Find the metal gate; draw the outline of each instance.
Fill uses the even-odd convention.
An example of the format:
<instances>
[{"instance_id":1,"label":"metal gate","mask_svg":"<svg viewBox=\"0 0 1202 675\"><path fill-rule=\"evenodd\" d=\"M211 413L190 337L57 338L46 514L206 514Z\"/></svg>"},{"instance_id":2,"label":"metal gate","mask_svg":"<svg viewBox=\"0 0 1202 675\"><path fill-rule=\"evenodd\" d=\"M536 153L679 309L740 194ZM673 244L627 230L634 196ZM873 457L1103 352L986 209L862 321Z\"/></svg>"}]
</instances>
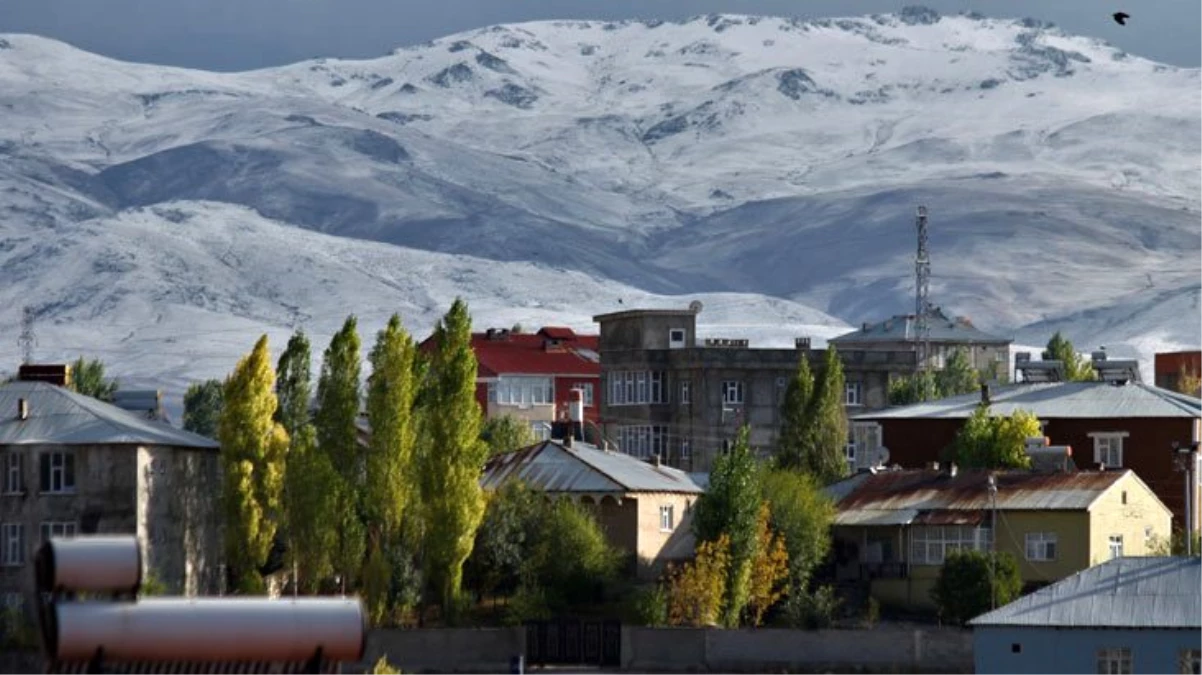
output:
<instances>
[{"instance_id":1,"label":"metal gate","mask_svg":"<svg viewBox=\"0 0 1202 675\"><path fill-rule=\"evenodd\" d=\"M556 619L526 622L526 663L530 665L576 665L621 666L621 623L617 620L560 618Z\"/></svg>"}]
</instances>

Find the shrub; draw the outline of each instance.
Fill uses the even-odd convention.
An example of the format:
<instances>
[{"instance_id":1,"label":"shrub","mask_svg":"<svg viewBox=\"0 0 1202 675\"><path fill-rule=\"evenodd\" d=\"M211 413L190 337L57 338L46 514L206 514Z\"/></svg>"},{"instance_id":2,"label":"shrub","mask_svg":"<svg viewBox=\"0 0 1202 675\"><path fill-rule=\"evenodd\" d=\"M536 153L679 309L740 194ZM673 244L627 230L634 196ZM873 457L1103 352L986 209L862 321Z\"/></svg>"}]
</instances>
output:
<instances>
[{"instance_id":1,"label":"shrub","mask_svg":"<svg viewBox=\"0 0 1202 675\"><path fill-rule=\"evenodd\" d=\"M633 601L633 613L635 622L639 625L650 627L660 627L668 625L668 596L664 589L661 585L657 584L652 587L641 589L634 594Z\"/></svg>"},{"instance_id":2,"label":"shrub","mask_svg":"<svg viewBox=\"0 0 1202 675\"><path fill-rule=\"evenodd\" d=\"M792 593L785 602L785 613L786 619L790 625L808 630L817 630L827 628L832 625L840 603L833 586L824 585L811 592Z\"/></svg>"},{"instance_id":3,"label":"shrub","mask_svg":"<svg viewBox=\"0 0 1202 675\"><path fill-rule=\"evenodd\" d=\"M401 675L402 671L388 662L385 656L381 656L369 672L372 675Z\"/></svg>"},{"instance_id":4,"label":"shrub","mask_svg":"<svg viewBox=\"0 0 1202 675\"><path fill-rule=\"evenodd\" d=\"M994 606L1000 607L1018 597L1023 586L1017 563L1010 553L987 554L979 551L955 551L947 556L931 594L943 620L962 625L988 611Z\"/></svg>"}]
</instances>

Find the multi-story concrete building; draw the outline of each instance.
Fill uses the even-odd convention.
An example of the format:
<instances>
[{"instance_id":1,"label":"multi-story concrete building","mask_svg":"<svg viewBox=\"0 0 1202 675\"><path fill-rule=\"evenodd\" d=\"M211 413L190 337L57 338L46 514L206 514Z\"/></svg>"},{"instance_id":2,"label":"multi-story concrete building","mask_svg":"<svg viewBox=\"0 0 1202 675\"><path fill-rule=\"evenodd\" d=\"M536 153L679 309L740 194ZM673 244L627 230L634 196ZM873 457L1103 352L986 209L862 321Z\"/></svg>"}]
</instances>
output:
<instances>
[{"instance_id":1,"label":"multi-story concrete building","mask_svg":"<svg viewBox=\"0 0 1202 675\"><path fill-rule=\"evenodd\" d=\"M928 333L925 339L930 342L930 353L923 363L917 365L941 369L955 349L964 348L972 366L979 371L987 371L993 379L1005 379L1009 366L1011 339L991 335L977 328L965 317L950 317L936 306L927 316ZM876 323L865 322L859 330L829 340L839 351L890 352L901 350L915 352L915 359L924 340L916 314L894 316Z\"/></svg>"},{"instance_id":2,"label":"multi-story concrete building","mask_svg":"<svg viewBox=\"0 0 1202 675\"><path fill-rule=\"evenodd\" d=\"M44 381L16 381L0 387L0 566L0 596L7 607L31 609L35 586L32 562L34 553L47 538L85 534L137 534L141 544L144 569L174 594L214 594L219 591L223 547L218 504L220 488L218 443Z\"/></svg>"},{"instance_id":3,"label":"multi-story concrete building","mask_svg":"<svg viewBox=\"0 0 1202 675\"><path fill-rule=\"evenodd\" d=\"M824 350L812 349L809 338L798 337L793 349L752 349L747 339L697 338L696 319L701 307L696 304L685 310L657 309L633 310L594 316L599 325L602 387L601 423L605 436L622 451L643 459L658 455L665 463L691 471L708 471L718 453L733 440L740 425L750 426L752 446L764 454L775 446L780 424L780 410L787 384L802 357L808 358L816 374L821 370ZM846 374L845 404L855 411L885 407L890 375L914 372L916 356L912 348L863 350L852 348L838 351ZM849 438L848 461L858 466L857 441Z\"/></svg>"}]
</instances>

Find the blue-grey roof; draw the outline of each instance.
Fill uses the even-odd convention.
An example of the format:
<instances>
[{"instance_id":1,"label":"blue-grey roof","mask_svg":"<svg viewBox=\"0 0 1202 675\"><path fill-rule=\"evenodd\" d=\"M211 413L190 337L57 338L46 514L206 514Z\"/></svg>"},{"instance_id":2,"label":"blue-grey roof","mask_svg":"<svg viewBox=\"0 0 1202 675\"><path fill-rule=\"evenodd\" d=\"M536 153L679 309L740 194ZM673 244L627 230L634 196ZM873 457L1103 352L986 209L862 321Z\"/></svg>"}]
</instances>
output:
<instances>
[{"instance_id":1,"label":"blue-grey roof","mask_svg":"<svg viewBox=\"0 0 1202 675\"><path fill-rule=\"evenodd\" d=\"M699 494L705 491L686 472L666 466L656 466L626 454L601 450L590 444L576 441L569 450L557 440L542 442L520 450L495 456L486 464L481 482L484 489L497 489L507 482L516 478L539 491L555 493L599 493L620 494L646 492Z\"/></svg>"},{"instance_id":2,"label":"blue-grey roof","mask_svg":"<svg viewBox=\"0 0 1202 675\"><path fill-rule=\"evenodd\" d=\"M928 319L930 341L936 343L967 344L991 344L1006 345L1011 343L1012 339L988 334L975 327L964 317L950 318L941 309L935 308ZM883 321L866 324L859 330L833 338L829 342L837 346L846 344L908 341L918 341L917 317L911 313L906 315L895 315Z\"/></svg>"},{"instance_id":3,"label":"blue-grey roof","mask_svg":"<svg viewBox=\"0 0 1202 675\"><path fill-rule=\"evenodd\" d=\"M972 626L1045 626L1063 628L1202 628L1202 560L1195 557L1121 557L1089 568L972 620Z\"/></svg>"},{"instance_id":4,"label":"blue-grey roof","mask_svg":"<svg viewBox=\"0 0 1202 675\"><path fill-rule=\"evenodd\" d=\"M217 449L217 441L160 422L104 402L46 382L17 381L0 386L0 445L52 444L59 445L121 444L126 445L154 445L193 448ZM24 421L18 418L18 408L21 398L27 402L29 416Z\"/></svg>"},{"instance_id":5,"label":"blue-grey roof","mask_svg":"<svg viewBox=\"0 0 1202 675\"><path fill-rule=\"evenodd\" d=\"M990 390L991 409L995 414L1007 415L1017 410L1027 410L1040 418L1055 419L1078 418L1090 419L1145 418L1196 418L1202 416L1202 400L1143 383L1114 384L1100 381L1003 385ZM861 414L852 418L858 420L933 418L965 419L971 415L981 400L979 392Z\"/></svg>"}]
</instances>

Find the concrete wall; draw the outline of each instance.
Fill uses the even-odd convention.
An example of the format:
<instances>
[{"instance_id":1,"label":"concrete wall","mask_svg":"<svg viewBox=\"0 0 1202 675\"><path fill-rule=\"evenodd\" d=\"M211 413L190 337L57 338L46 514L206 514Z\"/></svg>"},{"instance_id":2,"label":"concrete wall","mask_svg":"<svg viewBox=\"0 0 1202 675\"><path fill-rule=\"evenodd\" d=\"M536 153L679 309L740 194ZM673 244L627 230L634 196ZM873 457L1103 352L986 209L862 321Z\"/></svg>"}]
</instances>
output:
<instances>
[{"instance_id":1,"label":"concrete wall","mask_svg":"<svg viewBox=\"0 0 1202 675\"><path fill-rule=\"evenodd\" d=\"M382 656L405 673L437 672L442 673L509 673L510 658L525 653L525 627L488 629L419 629L415 630L381 629L369 631L363 663L370 667Z\"/></svg>"},{"instance_id":2,"label":"concrete wall","mask_svg":"<svg viewBox=\"0 0 1202 675\"><path fill-rule=\"evenodd\" d=\"M1091 520L1089 534L1089 547L1090 565L1110 560L1109 539L1110 535L1118 535L1123 537L1123 555L1128 556L1142 556L1152 554L1151 548L1156 541L1168 541L1171 530L1172 514L1136 475L1131 474L1119 481L1103 494L1091 508Z\"/></svg>"},{"instance_id":3,"label":"concrete wall","mask_svg":"<svg viewBox=\"0 0 1202 675\"><path fill-rule=\"evenodd\" d=\"M1083 511L998 511L997 550L1010 553L1018 563L1020 574L1024 582L1055 582L1090 566L1090 515ZM1056 533L1057 552L1055 561L1029 561L1026 557L1025 542L1027 533Z\"/></svg>"},{"instance_id":4,"label":"concrete wall","mask_svg":"<svg viewBox=\"0 0 1202 675\"><path fill-rule=\"evenodd\" d=\"M139 448L137 454L138 508L137 534L141 540L145 569L164 585L167 593L186 595L212 595L219 592L220 565L224 559L219 500L222 491L218 452L152 446Z\"/></svg>"},{"instance_id":5,"label":"concrete wall","mask_svg":"<svg viewBox=\"0 0 1202 675\"><path fill-rule=\"evenodd\" d=\"M639 577L652 579L658 576L666 562L692 559L696 542L692 532L693 506L699 496L667 493L640 493L637 499L638 517L638 546L637 553L640 560ZM674 526L666 531L661 529L660 507L673 506L674 516Z\"/></svg>"},{"instance_id":6,"label":"concrete wall","mask_svg":"<svg viewBox=\"0 0 1202 675\"><path fill-rule=\"evenodd\" d=\"M1097 657L1099 649L1130 648L1133 673L1181 673L1177 660L1182 650L1202 648L1202 637L1197 630L1134 630L1052 629L1032 627L982 627L974 630L973 651L976 673L1098 673Z\"/></svg>"}]
</instances>

